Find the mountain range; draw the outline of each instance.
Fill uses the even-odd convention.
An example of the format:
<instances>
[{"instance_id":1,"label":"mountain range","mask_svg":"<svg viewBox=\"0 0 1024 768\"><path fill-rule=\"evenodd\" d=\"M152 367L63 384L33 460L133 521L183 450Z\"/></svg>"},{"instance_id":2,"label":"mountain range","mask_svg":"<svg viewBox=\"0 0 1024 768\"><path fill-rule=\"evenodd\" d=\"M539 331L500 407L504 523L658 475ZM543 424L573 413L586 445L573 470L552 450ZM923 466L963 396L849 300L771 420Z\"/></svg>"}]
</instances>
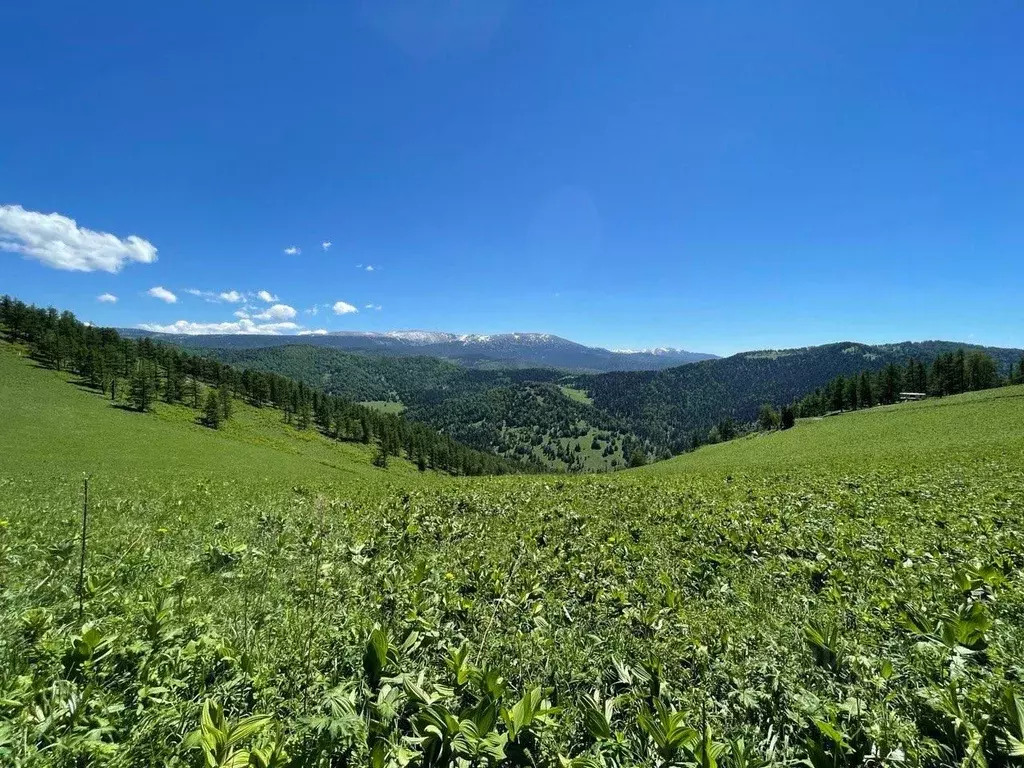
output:
<instances>
[{"instance_id":1,"label":"mountain range","mask_svg":"<svg viewBox=\"0 0 1024 768\"><path fill-rule=\"evenodd\" d=\"M135 337L146 336L193 349L251 349L300 344L362 354L381 354L389 356L425 356L441 358L469 368L522 368L549 367L575 373L658 370L702 360L715 359L716 355L671 348L640 350L612 350L584 345L549 333L456 334L444 332L415 330L380 332L345 331L319 335L313 334L297 336L269 335L199 335L163 334L137 329L118 329L124 336Z\"/></svg>"}]
</instances>

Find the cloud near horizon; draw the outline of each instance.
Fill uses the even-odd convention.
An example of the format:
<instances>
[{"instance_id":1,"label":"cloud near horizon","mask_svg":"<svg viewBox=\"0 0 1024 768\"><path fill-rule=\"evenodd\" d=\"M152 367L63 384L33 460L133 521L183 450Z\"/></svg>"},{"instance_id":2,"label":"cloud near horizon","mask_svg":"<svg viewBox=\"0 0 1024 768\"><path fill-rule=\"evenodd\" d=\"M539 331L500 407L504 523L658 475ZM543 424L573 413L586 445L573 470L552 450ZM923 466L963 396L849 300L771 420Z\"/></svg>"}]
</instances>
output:
<instances>
[{"instance_id":1,"label":"cloud near horizon","mask_svg":"<svg viewBox=\"0 0 1024 768\"><path fill-rule=\"evenodd\" d=\"M146 293L151 297L156 298L167 303L173 303L177 302L177 296L170 291L161 286L157 286L150 289Z\"/></svg>"},{"instance_id":2,"label":"cloud near horizon","mask_svg":"<svg viewBox=\"0 0 1024 768\"><path fill-rule=\"evenodd\" d=\"M140 329L158 333L193 335L208 335L212 334L235 335L257 334L278 335L297 332L303 330L301 325L291 322L265 323L255 323L249 319L245 318L232 322L210 323L200 323L182 320L167 325L155 324L140 324L135 327Z\"/></svg>"},{"instance_id":3,"label":"cloud near horizon","mask_svg":"<svg viewBox=\"0 0 1024 768\"><path fill-rule=\"evenodd\" d=\"M338 301L334 303L332 308L335 314L341 315L353 313L357 313L358 309L351 304L343 301Z\"/></svg>"},{"instance_id":4,"label":"cloud near horizon","mask_svg":"<svg viewBox=\"0 0 1024 768\"><path fill-rule=\"evenodd\" d=\"M57 213L46 214L27 210L19 205L0 205L0 250L17 253L57 269L82 272L103 271L117 274L128 262L151 263L157 260L157 249L152 243L135 235L122 239L115 235L79 227L75 220Z\"/></svg>"}]
</instances>

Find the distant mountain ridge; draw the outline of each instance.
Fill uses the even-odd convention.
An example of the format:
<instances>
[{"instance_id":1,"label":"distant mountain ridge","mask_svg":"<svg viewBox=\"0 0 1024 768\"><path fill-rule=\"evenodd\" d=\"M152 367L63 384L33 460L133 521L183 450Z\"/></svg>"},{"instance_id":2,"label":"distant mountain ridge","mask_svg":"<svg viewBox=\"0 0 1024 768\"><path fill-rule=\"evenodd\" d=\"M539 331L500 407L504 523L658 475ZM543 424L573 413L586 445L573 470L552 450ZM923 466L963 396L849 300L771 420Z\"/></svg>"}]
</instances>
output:
<instances>
[{"instance_id":1,"label":"distant mountain ridge","mask_svg":"<svg viewBox=\"0 0 1024 768\"><path fill-rule=\"evenodd\" d=\"M162 334L139 329L119 329L125 336L147 336L195 349L250 349L300 344L358 353L397 356L425 356L443 358L470 368L517 368L550 367L576 373L597 373L619 371L659 370L701 360L717 359L717 355L670 348L616 351L584 345L549 333L460 334L422 330L400 330L384 332L344 331L325 334L283 335L202 335Z\"/></svg>"}]
</instances>

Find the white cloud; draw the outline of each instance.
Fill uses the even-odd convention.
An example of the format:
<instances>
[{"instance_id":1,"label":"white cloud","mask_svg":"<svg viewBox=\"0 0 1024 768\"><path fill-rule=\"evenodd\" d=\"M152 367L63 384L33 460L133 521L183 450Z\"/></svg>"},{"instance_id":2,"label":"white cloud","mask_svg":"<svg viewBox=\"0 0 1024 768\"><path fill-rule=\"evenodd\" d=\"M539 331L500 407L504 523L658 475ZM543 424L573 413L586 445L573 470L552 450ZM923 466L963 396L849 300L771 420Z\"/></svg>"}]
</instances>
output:
<instances>
[{"instance_id":1,"label":"white cloud","mask_svg":"<svg viewBox=\"0 0 1024 768\"><path fill-rule=\"evenodd\" d=\"M257 293L257 297L261 300L267 303L271 303L277 301L278 297L265 290L261 290Z\"/></svg>"},{"instance_id":2,"label":"white cloud","mask_svg":"<svg viewBox=\"0 0 1024 768\"><path fill-rule=\"evenodd\" d=\"M352 313L357 313L358 309L353 305L343 301L338 301L333 304L333 310L335 314L342 315Z\"/></svg>"},{"instance_id":3,"label":"white cloud","mask_svg":"<svg viewBox=\"0 0 1024 768\"><path fill-rule=\"evenodd\" d=\"M104 293L97 297L97 301L104 303L115 303L119 300L115 295L108 293Z\"/></svg>"},{"instance_id":4,"label":"white cloud","mask_svg":"<svg viewBox=\"0 0 1024 768\"><path fill-rule=\"evenodd\" d=\"M378 304L374 304L370 303L371 304L366 304L364 308L378 311L382 310L382 305Z\"/></svg>"},{"instance_id":5,"label":"white cloud","mask_svg":"<svg viewBox=\"0 0 1024 768\"><path fill-rule=\"evenodd\" d=\"M210 303L218 303L226 297L230 295L238 295L241 299L241 295L233 291L219 294L215 291L203 290L193 288L185 289L185 293L201 298Z\"/></svg>"},{"instance_id":6,"label":"white cloud","mask_svg":"<svg viewBox=\"0 0 1024 768\"><path fill-rule=\"evenodd\" d=\"M313 330L303 330L298 332L298 335L327 335L328 331L325 329L315 329Z\"/></svg>"},{"instance_id":7,"label":"white cloud","mask_svg":"<svg viewBox=\"0 0 1024 768\"><path fill-rule=\"evenodd\" d=\"M125 264L132 262L151 263L157 260L157 249L149 242L134 235L123 239L111 234L79 227L74 220L57 213L45 214L26 210L19 205L0 205L0 249L21 254L39 261L48 266L64 270L88 272L99 270L114 273L119 272Z\"/></svg>"},{"instance_id":8,"label":"white cloud","mask_svg":"<svg viewBox=\"0 0 1024 768\"><path fill-rule=\"evenodd\" d=\"M149 289L146 293L150 296L161 300L167 303L175 303L177 300L177 296L170 291L160 286Z\"/></svg>"},{"instance_id":9,"label":"white cloud","mask_svg":"<svg viewBox=\"0 0 1024 768\"><path fill-rule=\"evenodd\" d=\"M284 249L284 253L288 255L297 255L301 253L301 248L294 246L290 246Z\"/></svg>"},{"instance_id":10,"label":"white cloud","mask_svg":"<svg viewBox=\"0 0 1024 768\"><path fill-rule=\"evenodd\" d=\"M253 295L250 293L233 290L219 292L207 290L201 290L193 288L184 289L185 293L201 298L210 303L219 303L224 302L237 304L251 299ZM262 299L263 294L270 296L268 292L262 291L259 294ZM276 300L276 297L270 297L270 300Z\"/></svg>"},{"instance_id":11,"label":"white cloud","mask_svg":"<svg viewBox=\"0 0 1024 768\"><path fill-rule=\"evenodd\" d=\"M313 305L313 306L304 310L304 313L313 315L317 315L320 309L319 305Z\"/></svg>"},{"instance_id":12,"label":"white cloud","mask_svg":"<svg viewBox=\"0 0 1024 768\"><path fill-rule=\"evenodd\" d=\"M369 272L375 271L376 268L372 265L367 265L365 268L366 271L371 271Z\"/></svg>"},{"instance_id":13,"label":"white cloud","mask_svg":"<svg viewBox=\"0 0 1024 768\"><path fill-rule=\"evenodd\" d=\"M275 304L264 311L260 313L253 315L253 319L262 320L273 320L278 321L289 320L295 317L297 313L293 307L282 304Z\"/></svg>"},{"instance_id":14,"label":"white cloud","mask_svg":"<svg viewBox=\"0 0 1024 768\"><path fill-rule=\"evenodd\" d=\"M258 324L248 319L242 319L235 322L207 323L199 323L183 320L179 320L169 325L149 324L141 324L136 327L144 330L161 333L194 335L215 334L260 334L277 335L285 333L294 333L302 330L302 326L292 322L285 322Z\"/></svg>"},{"instance_id":15,"label":"white cloud","mask_svg":"<svg viewBox=\"0 0 1024 768\"><path fill-rule=\"evenodd\" d=\"M250 317L249 312L244 309L239 309L233 313L235 317L242 318L246 318L246 319Z\"/></svg>"},{"instance_id":16,"label":"white cloud","mask_svg":"<svg viewBox=\"0 0 1024 768\"><path fill-rule=\"evenodd\" d=\"M332 245L332 241L324 241L321 243L323 251L326 251L330 249Z\"/></svg>"}]
</instances>

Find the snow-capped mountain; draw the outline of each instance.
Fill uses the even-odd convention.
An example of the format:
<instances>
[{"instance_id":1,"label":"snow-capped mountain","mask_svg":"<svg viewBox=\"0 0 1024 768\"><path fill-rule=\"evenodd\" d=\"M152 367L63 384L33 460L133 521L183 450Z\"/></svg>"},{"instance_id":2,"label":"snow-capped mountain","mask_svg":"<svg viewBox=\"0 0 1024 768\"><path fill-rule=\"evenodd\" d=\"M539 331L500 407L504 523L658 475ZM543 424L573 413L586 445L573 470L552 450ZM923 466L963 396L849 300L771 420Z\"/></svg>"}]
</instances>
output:
<instances>
[{"instance_id":1,"label":"snow-capped mountain","mask_svg":"<svg viewBox=\"0 0 1024 768\"><path fill-rule=\"evenodd\" d=\"M320 335L289 336L279 335L205 335L193 336L157 334L136 330L125 331L131 335L152 335L190 347L215 348L253 348L295 344L327 347L360 353L399 356L429 356L447 359L469 367L499 368L554 367L576 372L598 372L660 369L716 357L715 355L665 348L638 350L612 350L588 346L548 333L461 334L411 329L382 332L343 331Z\"/></svg>"}]
</instances>

